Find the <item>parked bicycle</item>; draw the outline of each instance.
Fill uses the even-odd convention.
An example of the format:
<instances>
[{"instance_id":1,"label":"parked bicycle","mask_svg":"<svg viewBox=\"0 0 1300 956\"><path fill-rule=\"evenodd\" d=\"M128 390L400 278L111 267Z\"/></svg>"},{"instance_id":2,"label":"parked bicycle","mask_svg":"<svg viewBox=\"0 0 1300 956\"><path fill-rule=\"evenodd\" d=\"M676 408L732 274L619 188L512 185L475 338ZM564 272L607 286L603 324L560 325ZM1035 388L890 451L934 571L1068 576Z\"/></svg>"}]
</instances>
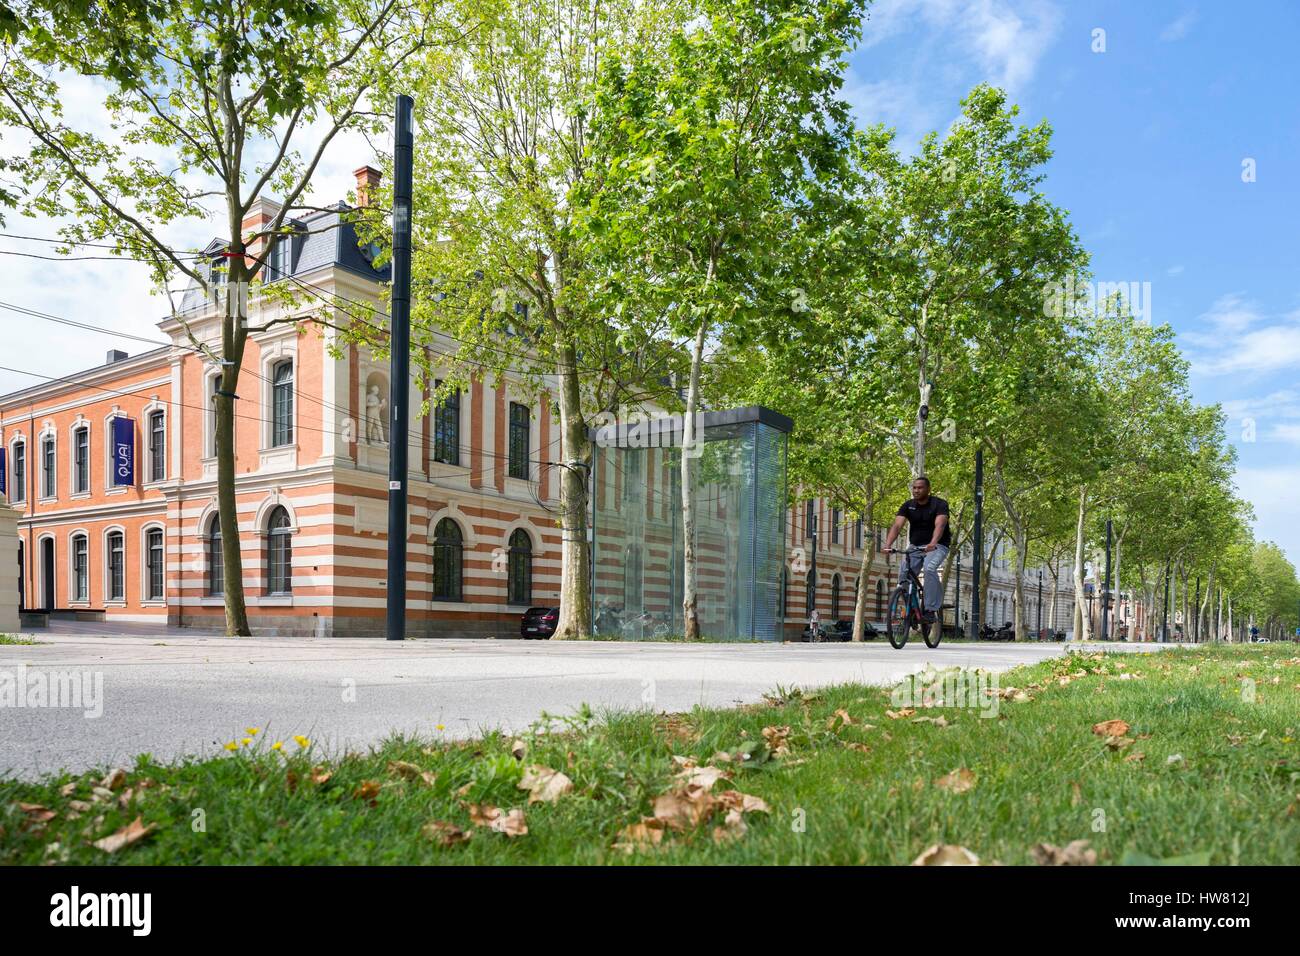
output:
<instances>
[{"instance_id":1,"label":"parked bicycle","mask_svg":"<svg viewBox=\"0 0 1300 956\"><path fill-rule=\"evenodd\" d=\"M917 546L910 546L905 549L890 548L890 553L901 554L905 559L905 573L900 584L891 596L886 617L886 634L894 649L902 649L906 644L912 632L920 632L928 648L937 648L942 640L942 627L938 615L933 622L924 619L924 590L923 583L917 574L912 555L925 553L925 548Z\"/></svg>"}]
</instances>

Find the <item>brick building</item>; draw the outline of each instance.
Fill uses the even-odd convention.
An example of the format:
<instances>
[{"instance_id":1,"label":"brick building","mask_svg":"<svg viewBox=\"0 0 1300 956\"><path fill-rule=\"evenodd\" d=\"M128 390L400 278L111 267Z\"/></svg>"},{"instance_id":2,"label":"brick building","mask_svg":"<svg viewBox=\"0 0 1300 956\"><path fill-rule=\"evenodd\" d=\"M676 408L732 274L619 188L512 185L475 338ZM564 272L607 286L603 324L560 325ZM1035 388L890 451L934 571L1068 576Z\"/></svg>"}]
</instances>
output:
<instances>
[{"instance_id":1,"label":"brick building","mask_svg":"<svg viewBox=\"0 0 1300 956\"><path fill-rule=\"evenodd\" d=\"M212 404L219 369L191 341L219 345L221 308L195 288L182 301L185 325L170 316L158 325L169 344L131 357L115 350L101 366L0 396L0 429L8 502L19 514L21 592L25 608L72 609L111 620L154 621L219 631L224 620ZM389 363L343 341L332 327L283 323L249 335L235 410L236 490L249 621L259 634L382 634L385 618ZM499 387L482 381L410 421L409 634L515 636L524 607L559 601L561 536L557 521L559 436L550 408L507 374ZM293 233L268 250L268 281L291 283L304 300L295 307L273 296L253 295L249 315L255 326L341 301L381 303L386 271L375 267L339 204L295 221ZM818 558L817 601L823 620L852 615L853 588L865 533L820 501L815 503L823 533ZM782 612L786 635L797 635L805 620L806 571L786 571ZM803 505L789 507L789 569L806 538L807 516ZM882 620L889 570L879 559L872 573L870 619ZM119 484L115 448L125 434L134 442L132 481ZM279 207L263 199L243 223L251 233L272 219ZM356 172L363 200L379 174L367 167ZM220 279L221 247L216 241L207 249L214 282ZM1005 599L1009 578L1000 573L990 603ZM648 559L663 560L661 543L647 537ZM412 410L430 397L410 383ZM436 351L454 352L457 344L449 338L434 341ZM717 502L711 519L725 524L725 503ZM729 568L703 566L700 575L729 573Z\"/></svg>"}]
</instances>

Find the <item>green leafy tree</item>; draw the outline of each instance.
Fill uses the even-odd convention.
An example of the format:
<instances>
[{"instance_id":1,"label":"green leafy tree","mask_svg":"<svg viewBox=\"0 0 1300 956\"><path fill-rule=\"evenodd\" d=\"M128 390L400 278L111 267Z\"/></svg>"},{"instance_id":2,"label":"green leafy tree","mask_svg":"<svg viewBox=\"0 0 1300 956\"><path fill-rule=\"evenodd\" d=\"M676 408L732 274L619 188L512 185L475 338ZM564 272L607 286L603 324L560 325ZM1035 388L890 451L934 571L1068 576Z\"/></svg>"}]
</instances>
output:
<instances>
[{"instance_id":1,"label":"green leafy tree","mask_svg":"<svg viewBox=\"0 0 1300 956\"><path fill-rule=\"evenodd\" d=\"M859 31L864 0L700 0L694 20L670 39L666 62L630 47L605 73L593 149L608 177L585 225L593 259L606 265L603 292L612 309L617 301L643 316L667 316L672 337L689 342L690 364L686 386L684 440L687 449L700 439L696 432L707 347L726 341L740 347L774 311L784 316L802 308L804 282L791 278L789 263L802 259L793 241L820 177L832 175L843 166L849 108L839 95L845 68L843 57ZM698 638L694 513L689 490L695 486L695 455L681 455L684 557L683 617L686 638Z\"/></svg>"},{"instance_id":2,"label":"green leafy tree","mask_svg":"<svg viewBox=\"0 0 1300 956\"><path fill-rule=\"evenodd\" d=\"M396 0L338 0L331 2L176 0L169 2L38 2L13 4L23 30L5 32L0 57L0 124L22 131L32 147L9 164L23 187L23 212L71 219L60 231L67 243L112 242L116 253L148 263L160 289L185 281L224 301L219 347L211 348L190 334L194 348L223 370L215 403L218 507L223 550L226 629L231 635L248 635L236 500L233 424L244 350L249 334L266 327L249 323L250 285L260 277L263 252L302 200L328 146L343 130L383 131L371 97L387 93L384 81L402 61L427 47L436 26L436 7L420 18ZM67 74L95 77L108 86L103 106L110 133L75 125L63 114L62 83ZM216 264L170 248L164 231L185 220L205 222L219 218L223 245ZM251 235L242 225L256 201L274 191L284 200L278 213ZM186 316L173 309L173 317L189 332Z\"/></svg>"}]
</instances>

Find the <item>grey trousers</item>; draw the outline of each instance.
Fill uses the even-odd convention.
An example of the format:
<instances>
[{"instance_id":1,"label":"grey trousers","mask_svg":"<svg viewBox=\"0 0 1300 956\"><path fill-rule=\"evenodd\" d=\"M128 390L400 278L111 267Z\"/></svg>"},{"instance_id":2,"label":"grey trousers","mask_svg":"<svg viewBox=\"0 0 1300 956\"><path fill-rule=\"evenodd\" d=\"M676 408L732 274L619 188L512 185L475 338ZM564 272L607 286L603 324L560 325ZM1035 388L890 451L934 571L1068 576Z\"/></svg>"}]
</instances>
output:
<instances>
[{"instance_id":1,"label":"grey trousers","mask_svg":"<svg viewBox=\"0 0 1300 956\"><path fill-rule=\"evenodd\" d=\"M906 579L906 562L912 560L914 569L922 567L922 573L917 575L922 577L924 588L924 610L934 612L938 611L942 603L943 590L938 571L943 565L949 552L949 547L939 544L933 551L928 553L920 551L903 556L900 561L898 582L901 587Z\"/></svg>"}]
</instances>

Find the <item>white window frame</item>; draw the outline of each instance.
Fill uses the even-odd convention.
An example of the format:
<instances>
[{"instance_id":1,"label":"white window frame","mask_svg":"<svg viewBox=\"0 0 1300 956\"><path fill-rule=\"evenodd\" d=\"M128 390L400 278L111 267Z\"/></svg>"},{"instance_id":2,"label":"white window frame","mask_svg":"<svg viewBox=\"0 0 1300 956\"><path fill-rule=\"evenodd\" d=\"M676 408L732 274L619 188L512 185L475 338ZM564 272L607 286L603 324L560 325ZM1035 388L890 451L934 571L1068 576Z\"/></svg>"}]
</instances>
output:
<instances>
[{"instance_id":1,"label":"white window frame","mask_svg":"<svg viewBox=\"0 0 1300 956\"><path fill-rule=\"evenodd\" d=\"M57 467L58 453L58 431L47 422L38 437L37 446L40 457L38 467L38 502L58 501L58 471ZM54 445L50 459L54 471L47 483L46 478L46 461L45 446L47 441ZM52 493L46 494L45 490L47 486L51 489Z\"/></svg>"},{"instance_id":2,"label":"white window frame","mask_svg":"<svg viewBox=\"0 0 1300 956\"><path fill-rule=\"evenodd\" d=\"M101 539L103 562L102 580L104 600L103 604L107 607L123 607L127 605L128 583L128 565L129 555L126 530L122 525L112 525L103 529ZM112 534L121 534L123 553L122 570L123 576L122 597L113 597L111 591L111 559L109 539Z\"/></svg>"},{"instance_id":3,"label":"white window frame","mask_svg":"<svg viewBox=\"0 0 1300 956\"><path fill-rule=\"evenodd\" d=\"M142 488L159 485L167 481L171 471L168 460L172 439L169 428L170 418L167 405L156 398L141 411L142 448L138 457L144 468L144 474L138 477L138 483ZM153 479L154 456L151 445L152 432L151 423L152 416L159 413L163 415L163 437L164 445L162 459L162 478Z\"/></svg>"},{"instance_id":4,"label":"white window frame","mask_svg":"<svg viewBox=\"0 0 1300 956\"><path fill-rule=\"evenodd\" d=\"M140 604L145 607L159 607L167 605L167 539L166 528L161 522L153 521L144 524L139 531L140 557L138 562L140 574ZM151 597L149 591L149 546L148 542L149 534L154 531L159 532L162 536L162 574L163 580L162 595L158 597Z\"/></svg>"},{"instance_id":5,"label":"white window frame","mask_svg":"<svg viewBox=\"0 0 1300 956\"><path fill-rule=\"evenodd\" d=\"M68 598L69 606L88 606L91 602L90 580L91 576L89 538L89 532L83 528L78 528L69 532L67 536L67 550ZM78 537L84 538L86 542L86 593L84 597L78 597L76 589L77 580L75 558L76 560L75 542Z\"/></svg>"},{"instance_id":6,"label":"white window frame","mask_svg":"<svg viewBox=\"0 0 1300 956\"><path fill-rule=\"evenodd\" d=\"M79 414L69 428L70 441L69 454L69 498L74 499L86 498L92 496L93 476L92 460L93 456L93 436L90 422ZM86 436L86 485L78 490L77 484L77 432L85 428Z\"/></svg>"},{"instance_id":7,"label":"white window frame","mask_svg":"<svg viewBox=\"0 0 1300 956\"><path fill-rule=\"evenodd\" d=\"M23 504L27 502L27 484L31 472L30 441L21 433L17 433L9 441L5 466L7 470L6 478L7 500L8 504ZM24 473L22 485L19 490L21 497L15 497L14 491L15 485L14 481L16 456L15 458L15 448L21 444L24 448Z\"/></svg>"}]
</instances>

